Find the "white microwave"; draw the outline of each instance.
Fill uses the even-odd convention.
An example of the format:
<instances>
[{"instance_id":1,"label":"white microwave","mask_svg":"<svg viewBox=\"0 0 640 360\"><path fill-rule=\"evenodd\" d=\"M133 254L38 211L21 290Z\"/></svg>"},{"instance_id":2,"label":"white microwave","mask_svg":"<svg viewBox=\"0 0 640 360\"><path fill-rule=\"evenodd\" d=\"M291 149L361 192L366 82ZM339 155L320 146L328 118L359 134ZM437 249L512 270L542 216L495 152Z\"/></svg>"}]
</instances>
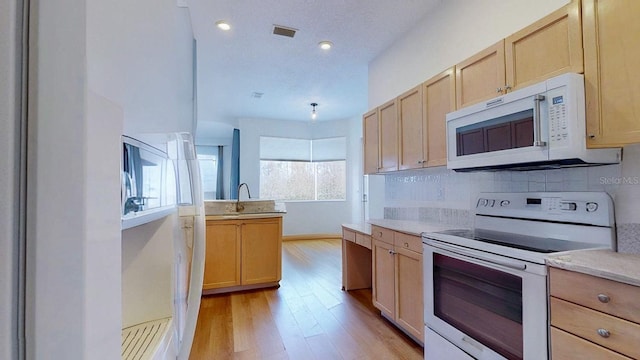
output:
<instances>
[{"instance_id":1,"label":"white microwave","mask_svg":"<svg viewBox=\"0 0 640 360\"><path fill-rule=\"evenodd\" d=\"M456 171L497 170L503 169L522 170L609 164L619 163L621 154L620 149L586 149L584 78L581 74L567 73L493 99L446 114L447 144L447 167Z\"/></svg>"}]
</instances>

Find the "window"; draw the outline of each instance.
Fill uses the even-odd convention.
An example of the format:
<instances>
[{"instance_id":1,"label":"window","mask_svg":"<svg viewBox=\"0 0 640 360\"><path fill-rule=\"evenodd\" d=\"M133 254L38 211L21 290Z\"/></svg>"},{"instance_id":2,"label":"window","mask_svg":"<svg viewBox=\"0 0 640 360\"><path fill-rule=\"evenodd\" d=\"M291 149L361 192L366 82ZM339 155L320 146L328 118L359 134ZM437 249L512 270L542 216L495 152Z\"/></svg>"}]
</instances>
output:
<instances>
[{"instance_id":1,"label":"window","mask_svg":"<svg viewBox=\"0 0 640 360\"><path fill-rule=\"evenodd\" d=\"M196 149L199 162L204 200L215 200L216 196L218 171L218 147L204 146L197 146Z\"/></svg>"},{"instance_id":2,"label":"window","mask_svg":"<svg viewBox=\"0 0 640 360\"><path fill-rule=\"evenodd\" d=\"M273 137L260 137L260 197L279 200L320 201L346 199L346 139L342 137L309 140L305 139L277 138Z\"/></svg>"}]
</instances>

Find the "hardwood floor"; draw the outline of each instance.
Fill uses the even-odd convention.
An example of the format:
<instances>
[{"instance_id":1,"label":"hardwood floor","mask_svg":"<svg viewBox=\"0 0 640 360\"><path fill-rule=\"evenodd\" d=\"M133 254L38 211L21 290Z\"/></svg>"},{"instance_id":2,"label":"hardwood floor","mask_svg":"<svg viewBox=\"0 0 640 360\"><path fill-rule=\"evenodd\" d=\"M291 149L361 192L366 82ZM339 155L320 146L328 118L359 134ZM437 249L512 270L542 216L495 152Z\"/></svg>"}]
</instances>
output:
<instances>
[{"instance_id":1,"label":"hardwood floor","mask_svg":"<svg viewBox=\"0 0 640 360\"><path fill-rule=\"evenodd\" d=\"M341 291L341 239L288 241L283 243L283 277L278 288L208 296L203 297L194 341L190 358L194 360L207 359L319 359L423 359L423 349L382 317L371 303L371 290Z\"/></svg>"}]
</instances>

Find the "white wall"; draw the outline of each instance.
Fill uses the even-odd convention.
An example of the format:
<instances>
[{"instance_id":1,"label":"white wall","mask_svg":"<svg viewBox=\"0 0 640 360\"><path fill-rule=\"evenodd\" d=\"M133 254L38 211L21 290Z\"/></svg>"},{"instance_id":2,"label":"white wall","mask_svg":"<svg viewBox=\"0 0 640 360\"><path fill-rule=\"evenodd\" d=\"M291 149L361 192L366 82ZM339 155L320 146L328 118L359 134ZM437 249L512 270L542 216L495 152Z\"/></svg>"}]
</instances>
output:
<instances>
[{"instance_id":1,"label":"white wall","mask_svg":"<svg viewBox=\"0 0 640 360\"><path fill-rule=\"evenodd\" d=\"M259 150L260 136L289 137L305 138L310 139L343 136L347 137L347 166L348 170L347 187L348 191L346 201L290 202L286 202L287 212L283 220L283 235L340 233L340 224L354 222L354 216L359 220L359 198L362 169L360 139L362 131L359 117L354 119L311 123L309 122L260 119L239 119L240 139L240 182L246 182L250 187L253 197L259 197L260 165Z\"/></svg>"},{"instance_id":2,"label":"white wall","mask_svg":"<svg viewBox=\"0 0 640 360\"><path fill-rule=\"evenodd\" d=\"M17 323L18 318L17 305L18 290L17 275L18 263L19 213L16 211L19 199L19 159L18 155L19 147L19 122L20 116L19 89L20 44L15 36L19 33L19 8L21 2L13 0L0 2L0 175L0 223L0 359L12 359L17 357Z\"/></svg>"},{"instance_id":3,"label":"white wall","mask_svg":"<svg viewBox=\"0 0 640 360\"><path fill-rule=\"evenodd\" d=\"M107 1L87 0L87 65L89 87L97 93L120 105L125 111L124 133L130 135L152 132L174 132L185 131L194 133L193 122L193 37L187 8L177 8L175 0L140 0L136 1L114 0Z\"/></svg>"},{"instance_id":4,"label":"white wall","mask_svg":"<svg viewBox=\"0 0 640 360\"><path fill-rule=\"evenodd\" d=\"M442 2L413 29L381 54L369 64L369 108L373 108L393 98L407 90L515 32L566 4L569 0L472 0L447 0Z\"/></svg>"}]
</instances>

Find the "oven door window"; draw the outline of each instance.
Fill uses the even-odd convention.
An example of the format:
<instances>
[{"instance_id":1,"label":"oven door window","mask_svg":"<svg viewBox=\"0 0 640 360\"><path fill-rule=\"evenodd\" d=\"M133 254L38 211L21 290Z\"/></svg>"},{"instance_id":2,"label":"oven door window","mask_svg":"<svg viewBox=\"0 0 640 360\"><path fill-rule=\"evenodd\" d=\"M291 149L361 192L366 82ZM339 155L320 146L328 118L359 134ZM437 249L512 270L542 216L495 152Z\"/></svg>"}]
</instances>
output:
<instances>
[{"instance_id":1,"label":"oven door window","mask_svg":"<svg viewBox=\"0 0 640 360\"><path fill-rule=\"evenodd\" d=\"M434 267L433 271L434 289L434 315L508 359L523 359L522 296L522 279L511 274L439 254L434 254Z\"/></svg>"}]
</instances>

